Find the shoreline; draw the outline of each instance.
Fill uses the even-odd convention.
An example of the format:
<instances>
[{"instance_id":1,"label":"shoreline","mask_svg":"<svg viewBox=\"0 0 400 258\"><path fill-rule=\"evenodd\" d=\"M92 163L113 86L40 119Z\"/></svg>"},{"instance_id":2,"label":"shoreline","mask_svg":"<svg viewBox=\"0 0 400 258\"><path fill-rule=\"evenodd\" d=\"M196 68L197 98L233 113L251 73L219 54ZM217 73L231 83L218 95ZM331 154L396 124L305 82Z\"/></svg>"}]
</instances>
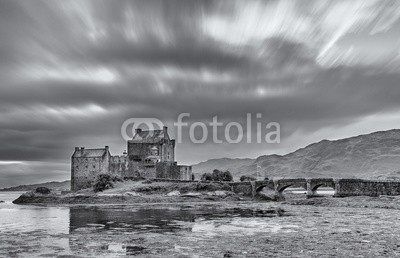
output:
<instances>
[{"instance_id":1,"label":"shoreline","mask_svg":"<svg viewBox=\"0 0 400 258\"><path fill-rule=\"evenodd\" d=\"M208 193L200 193L194 197L182 196L168 196L157 194L149 194L141 196L131 196L123 194L119 195L85 195L79 194L74 196L68 195L64 196L60 195L48 195L32 194L32 192L26 192L12 202L18 205L27 205L51 207L98 206L128 206L135 205L140 206L173 205L202 205L206 204L215 205L225 205L232 206L244 204L263 204L268 203L275 206L304 206L327 207L360 208L385 209L400 210L400 196L380 196L376 197L360 196L354 196L337 198L331 196L317 197L308 199L294 195L290 195L286 200L278 201L268 201L257 198L243 196L239 196L229 193L225 196L213 196Z\"/></svg>"}]
</instances>

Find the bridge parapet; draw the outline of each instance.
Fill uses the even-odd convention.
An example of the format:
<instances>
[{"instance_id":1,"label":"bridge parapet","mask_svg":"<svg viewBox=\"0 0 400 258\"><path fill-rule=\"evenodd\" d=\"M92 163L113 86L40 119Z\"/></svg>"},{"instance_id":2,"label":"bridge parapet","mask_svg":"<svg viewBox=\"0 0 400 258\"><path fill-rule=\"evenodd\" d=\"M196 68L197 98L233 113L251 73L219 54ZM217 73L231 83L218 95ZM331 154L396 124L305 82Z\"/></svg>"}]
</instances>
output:
<instances>
[{"instance_id":1,"label":"bridge parapet","mask_svg":"<svg viewBox=\"0 0 400 258\"><path fill-rule=\"evenodd\" d=\"M380 180L380 181L357 179L337 179L336 196L339 197L352 196L363 195L368 196L391 195L400 195L400 181L386 181Z\"/></svg>"},{"instance_id":2,"label":"bridge parapet","mask_svg":"<svg viewBox=\"0 0 400 258\"><path fill-rule=\"evenodd\" d=\"M400 195L400 181L378 181L358 179L345 179L323 178L313 178L309 179L301 178L294 178L292 179L282 179L263 181L258 181L234 182L230 183L232 190L237 193L242 193L249 196L254 196L265 187L275 190L275 194L278 199L283 199L283 191L289 187L300 187L307 190L307 197L313 197L318 196L316 193L317 189L322 186L334 188L334 196L339 197L363 195L366 196L393 195Z\"/></svg>"},{"instance_id":3,"label":"bridge parapet","mask_svg":"<svg viewBox=\"0 0 400 258\"><path fill-rule=\"evenodd\" d=\"M244 181L242 182L234 182L230 183L230 185L232 189L233 192L238 193L242 193L245 195L249 195L247 196L253 195L253 189L252 182L248 181Z\"/></svg>"},{"instance_id":4,"label":"bridge parapet","mask_svg":"<svg viewBox=\"0 0 400 258\"><path fill-rule=\"evenodd\" d=\"M296 178L292 179L282 179L274 180L274 184L276 192L279 193L283 192L286 188L291 187L298 187L302 188L307 189L307 183L305 178Z\"/></svg>"}]
</instances>

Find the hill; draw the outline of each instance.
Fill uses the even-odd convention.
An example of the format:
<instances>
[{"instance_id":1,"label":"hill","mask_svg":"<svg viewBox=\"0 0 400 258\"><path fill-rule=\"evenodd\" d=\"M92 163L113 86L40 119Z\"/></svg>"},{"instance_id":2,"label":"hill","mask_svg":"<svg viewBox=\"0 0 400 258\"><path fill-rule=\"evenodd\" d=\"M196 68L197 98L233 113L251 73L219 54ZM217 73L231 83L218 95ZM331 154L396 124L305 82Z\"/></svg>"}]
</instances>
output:
<instances>
[{"instance_id":1,"label":"hill","mask_svg":"<svg viewBox=\"0 0 400 258\"><path fill-rule=\"evenodd\" d=\"M219 159L203 162L193 166L193 170L197 172L201 168L207 168L209 172L216 168L224 170L228 168L236 178L242 175L256 175L257 166L260 166L261 175L269 177L326 177L349 178L355 177L360 178L400 179L400 130L396 130L382 131L334 141L325 140L312 144L286 155L267 155L261 156L252 161L249 159L242 163L238 162L232 162L227 159Z\"/></svg>"},{"instance_id":2,"label":"hill","mask_svg":"<svg viewBox=\"0 0 400 258\"><path fill-rule=\"evenodd\" d=\"M201 175L207 172L211 172L215 169L224 170L222 171L229 170L232 174L233 175L240 174L243 167L247 168L256 160L254 159L238 159L223 158L219 159L212 159L193 165L192 170L195 175L196 179L200 179Z\"/></svg>"},{"instance_id":3,"label":"hill","mask_svg":"<svg viewBox=\"0 0 400 258\"><path fill-rule=\"evenodd\" d=\"M68 179L67 181L57 182L53 181L53 182L42 183L38 184L27 185L23 185L12 187L0 189L0 191L30 191L35 189L39 187L47 187L47 188L61 191L62 190L70 190L70 182Z\"/></svg>"}]
</instances>

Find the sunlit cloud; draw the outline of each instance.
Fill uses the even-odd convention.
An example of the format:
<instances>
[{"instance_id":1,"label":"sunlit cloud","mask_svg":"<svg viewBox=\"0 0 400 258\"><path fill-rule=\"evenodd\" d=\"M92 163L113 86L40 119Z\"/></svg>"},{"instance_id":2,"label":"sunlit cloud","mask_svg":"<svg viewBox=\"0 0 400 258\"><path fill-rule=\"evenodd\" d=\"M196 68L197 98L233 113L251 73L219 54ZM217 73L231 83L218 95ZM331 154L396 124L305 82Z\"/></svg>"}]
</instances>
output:
<instances>
[{"instance_id":1,"label":"sunlit cloud","mask_svg":"<svg viewBox=\"0 0 400 258\"><path fill-rule=\"evenodd\" d=\"M117 72L107 68L103 67L94 67L96 68L88 67L73 68L71 67L60 67L56 68L52 67L47 67L38 65L28 68L26 72L28 76L34 79L41 80L52 80L71 81L75 81L84 83L89 82L104 84L108 84L116 82L118 80L118 76Z\"/></svg>"},{"instance_id":2,"label":"sunlit cloud","mask_svg":"<svg viewBox=\"0 0 400 258\"><path fill-rule=\"evenodd\" d=\"M4 161L0 160L0 165L15 165L24 164L24 162L20 161Z\"/></svg>"},{"instance_id":3,"label":"sunlit cloud","mask_svg":"<svg viewBox=\"0 0 400 258\"><path fill-rule=\"evenodd\" d=\"M107 110L102 107L98 105L93 104L89 104L81 107L48 107L40 108L41 111L45 113L56 116L62 116L81 117L88 117L105 114L107 113Z\"/></svg>"}]
</instances>

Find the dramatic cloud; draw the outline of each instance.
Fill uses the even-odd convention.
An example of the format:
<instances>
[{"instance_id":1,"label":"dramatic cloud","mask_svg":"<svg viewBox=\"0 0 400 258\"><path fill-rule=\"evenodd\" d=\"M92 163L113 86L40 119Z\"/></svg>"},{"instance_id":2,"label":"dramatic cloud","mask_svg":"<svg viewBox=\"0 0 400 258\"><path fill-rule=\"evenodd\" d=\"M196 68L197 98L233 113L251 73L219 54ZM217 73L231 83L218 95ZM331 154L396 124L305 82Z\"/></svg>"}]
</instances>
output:
<instances>
[{"instance_id":1,"label":"dramatic cloud","mask_svg":"<svg viewBox=\"0 0 400 258\"><path fill-rule=\"evenodd\" d=\"M396 1L292 1L178 1L174 0L156 1L44 1L0 0L0 187L13 184L68 179L70 158L74 146L98 147L109 145L113 154L121 153L127 147L120 134L120 127L125 120L132 117L156 117L170 126L172 135L176 136L173 124L180 113L190 113L189 124L198 121L210 123L215 115L222 123L239 122L247 134L247 112L252 114L252 132L255 139L256 123L279 122L282 132L280 144L260 144L243 142L239 144L213 144L211 135L205 144L193 144L188 141L189 128L184 128L183 143L178 145L177 154L180 163L195 163L205 159L221 157L256 157L263 154L278 153L283 154L324 138L334 139L373 131L399 127L400 69L399 45L400 25L400 3ZM219 130L218 139L224 139L224 130ZM232 137L237 136L237 131L231 130ZM202 137L197 129L196 136Z\"/></svg>"}]
</instances>

